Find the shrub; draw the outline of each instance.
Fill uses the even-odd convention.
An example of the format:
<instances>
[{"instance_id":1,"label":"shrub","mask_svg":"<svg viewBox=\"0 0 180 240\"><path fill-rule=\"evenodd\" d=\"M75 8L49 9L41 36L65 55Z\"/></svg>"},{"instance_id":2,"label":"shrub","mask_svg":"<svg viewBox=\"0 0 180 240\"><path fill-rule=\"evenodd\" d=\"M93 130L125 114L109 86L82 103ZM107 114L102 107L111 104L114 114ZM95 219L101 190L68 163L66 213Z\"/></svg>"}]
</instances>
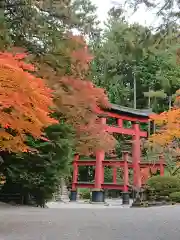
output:
<instances>
[{"instance_id":1,"label":"shrub","mask_svg":"<svg viewBox=\"0 0 180 240\"><path fill-rule=\"evenodd\" d=\"M178 192L180 187L180 181L177 177L173 176L154 176L150 178L147 183L148 188L152 196L152 193L156 198L160 199L161 198L169 197L171 193Z\"/></svg>"},{"instance_id":2,"label":"shrub","mask_svg":"<svg viewBox=\"0 0 180 240\"><path fill-rule=\"evenodd\" d=\"M171 201L178 203L180 203L180 192L174 192L169 195L171 196L169 196Z\"/></svg>"},{"instance_id":3,"label":"shrub","mask_svg":"<svg viewBox=\"0 0 180 240\"><path fill-rule=\"evenodd\" d=\"M90 199L91 197L91 195L90 190L85 188L86 189L80 189L80 198L83 199Z\"/></svg>"}]
</instances>

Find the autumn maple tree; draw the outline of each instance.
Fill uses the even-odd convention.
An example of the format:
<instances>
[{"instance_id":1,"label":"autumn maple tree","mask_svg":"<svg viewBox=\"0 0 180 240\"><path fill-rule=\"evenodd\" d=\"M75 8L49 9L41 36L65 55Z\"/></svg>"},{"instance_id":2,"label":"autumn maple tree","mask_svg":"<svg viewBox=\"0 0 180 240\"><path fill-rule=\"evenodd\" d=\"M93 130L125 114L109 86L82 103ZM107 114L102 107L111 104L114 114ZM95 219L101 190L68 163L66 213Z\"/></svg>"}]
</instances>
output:
<instances>
[{"instance_id":1,"label":"autumn maple tree","mask_svg":"<svg viewBox=\"0 0 180 240\"><path fill-rule=\"evenodd\" d=\"M84 155L93 153L99 149L103 149L107 152L114 148L116 142L112 135L104 131L104 127L98 115L97 108L99 107L104 109L110 107L110 104L106 95L103 89L97 87L90 81L88 79L89 64L93 58L90 54L84 40L81 36L74 36L70 35L69 37L70 47L66 49L67 58L69 61L69 72L61 74L63 70L57 71L54 66L50 66L46 64L41 64L39 73L46 79L48 84L54 91L54 102L57 108L57 112L60 114L60 119L71 125L75 129L76 143L76 151L79 153Z\"/></svg>"},{"instance_id":2,"label":"autumn maple tree","mask_svg":"<svg viewBox=\"0 0 180 240\"><path fill-rule=\"evenodd\" d=\"M179 140L180 140L180 96L180 90L179 89L176 93L176 97L173 108L166 112L164 112L158 115L158 114L151 116L151 119L155 121L156 126L157 124L157 129L156 133L151 136L150 141L152 143L158 146L175 148L177 152L178 151L179 151L180 144Z\"/></svg>"},{"instance_id":3,"label":"autumn maple tree","mask_svg":"<svg viewBox=\"0 0 180 240\"><path fill-rule=\"evenodd\" d=\"M16 54L5 52L0 52L0 149L6 151L11 151L15 152L22 151L27 151L28 148L25 143L26 138L27 134L31 134L35 138L39 138L43 136L42 129L56 121L49 116L49 107L53 105L51 96L52 92L44 83L43 79L35 77L31 72L35 71L33 65L25 63L26 62L22 60L27 56L23 53Z\"/></svg>"}]
</instances>

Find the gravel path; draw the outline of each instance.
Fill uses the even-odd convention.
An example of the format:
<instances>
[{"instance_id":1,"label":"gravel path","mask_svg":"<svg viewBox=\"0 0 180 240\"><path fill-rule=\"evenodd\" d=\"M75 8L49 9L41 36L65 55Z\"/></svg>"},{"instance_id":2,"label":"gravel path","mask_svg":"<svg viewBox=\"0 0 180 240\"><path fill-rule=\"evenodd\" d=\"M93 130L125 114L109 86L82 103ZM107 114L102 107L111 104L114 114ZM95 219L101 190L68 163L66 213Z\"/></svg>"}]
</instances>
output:
<instances>
[{"instance_id":1,"label":"gravel path","mask_svg":"<svg viewBox=\"0 0 180 240\"><path fill-rule=\"evenodd\" d=\"M172 240L180 240L180 206L168 206L166 207L160 207L141 209L119 208L104 208L74 209L51 209L29 208L0 208L0 240Z\"/></svg>"}]
</instances>

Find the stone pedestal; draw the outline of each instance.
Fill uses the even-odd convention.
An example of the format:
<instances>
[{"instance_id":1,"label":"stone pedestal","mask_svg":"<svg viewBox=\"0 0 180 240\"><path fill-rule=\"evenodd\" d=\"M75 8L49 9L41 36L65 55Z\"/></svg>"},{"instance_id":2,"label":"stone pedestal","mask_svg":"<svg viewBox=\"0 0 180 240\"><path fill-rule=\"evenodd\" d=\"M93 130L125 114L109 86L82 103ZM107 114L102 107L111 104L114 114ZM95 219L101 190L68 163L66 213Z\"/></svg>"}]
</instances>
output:
<instances>
[{"instance_id":1,"label":"stone pedestal","mask_svg":"<svg viewBox=\"0 0 180 240\"><path fill-rule=\"evenodd\" d=\"M104 191L98 191L94 190L93 192L92 190L92 200L91 198L92 203L104 203L105 199Z\"/></svg>"},{"instance_id":2,"label":"stone pedestal","mask_svg":"<svg viewBox=\"0 0 180 240\"><path fill-rule=\"evenodd\" d=\"M70 196L70 200L71 202L74 201L74 203L77 199L77 191L75 190L71 190Z\"/></svg>"},{"instance_id":3,"label":"stone pedestal","mask_svg":"<svg viewBox=\"0 0 180 240\"><path fill-rule=\"evenodd\" d=\"M122 204L125 205L129 205L130 201L129 192L122 192Z\"/></svg>"}]
</instances>

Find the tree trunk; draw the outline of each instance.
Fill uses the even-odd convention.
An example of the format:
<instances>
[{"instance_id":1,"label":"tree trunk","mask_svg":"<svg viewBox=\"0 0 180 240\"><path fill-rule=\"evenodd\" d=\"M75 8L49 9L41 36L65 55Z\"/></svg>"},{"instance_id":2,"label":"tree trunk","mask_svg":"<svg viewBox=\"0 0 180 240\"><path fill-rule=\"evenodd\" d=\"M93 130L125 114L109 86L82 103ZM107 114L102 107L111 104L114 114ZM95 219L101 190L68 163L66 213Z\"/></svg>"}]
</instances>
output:
<instances>
[{"instance_id":1,"label":"tree trunk","mask_svg":"<svg viewBox=\"0 0 180 240\"><path fill-rule=\"evenodd\" d=\"M172 105L172 96L170 96L168 97L169 105L169 111L171 109Z\"/></svg>"}]
</instances>

